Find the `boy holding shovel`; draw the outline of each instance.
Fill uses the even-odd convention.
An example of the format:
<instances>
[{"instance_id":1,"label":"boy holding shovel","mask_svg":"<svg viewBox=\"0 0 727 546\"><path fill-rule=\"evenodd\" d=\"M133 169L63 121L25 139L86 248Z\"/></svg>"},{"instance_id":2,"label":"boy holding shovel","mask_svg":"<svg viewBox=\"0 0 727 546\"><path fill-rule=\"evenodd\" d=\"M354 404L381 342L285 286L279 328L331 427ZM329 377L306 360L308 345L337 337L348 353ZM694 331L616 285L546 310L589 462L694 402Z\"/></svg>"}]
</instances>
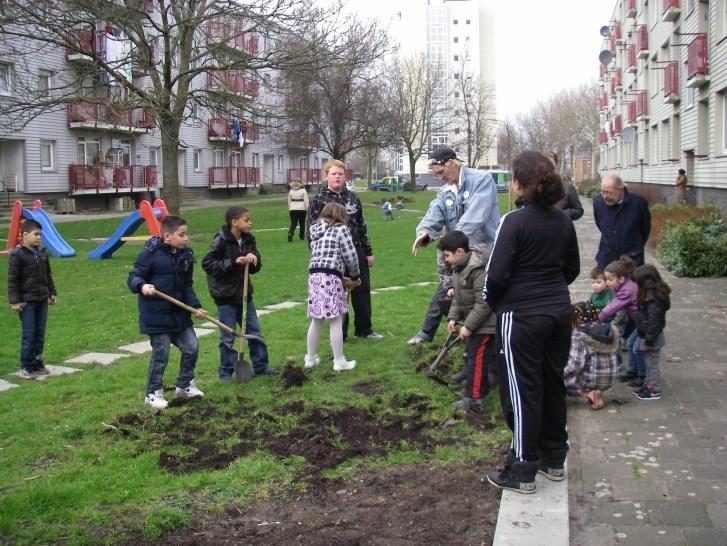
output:
<instances>
[{"instance_id":1,"label":"boy holding shovel","mask_svg":"<svg viewBox=\"0 0 727 546\"><path fill-rule=\"evenodd\" d=\"M150 238L137 258L133 270L129 273L127 284L131 291L138 294L140 332L149 334L152 350L147 378L145 404L157 410L166 408L168 404L163 394L163 375L168 362L170 346L174 344L181 351L180 372L177 378L175 396L183 398L200 398L204 393L195 386L194 373L198 355L198 341L192 325L190 313L155 295L157 289L196 309L195 316L203 319L206 315L193 289L193 266L195 261L192 250L186 246L188 241L187 224L184 219L176 216L166 216L161 223L161 237Z\"/></svg>"},{"instance_id":2,"label":"boy holding shovel","mask_svg":"<svg viewBox=\"0 0 727 546\"><path fill-rule=\"evenodd\" d=\"M231 206L225 213L225 223L214 237L210 249L202 261L202 268L206 272L209 291L216 303L220 322L234 329L238 323L242 326L243 314L243 303L246 308L245 327L243 331L247 334L259 336L261 330L252 296L252 283L246 295L247 301L243 302L243 293L246 273L254 274L260 271L262 264L255 238L252 234L252 223L248 209L238 206ZM221 330L220 335L220 356L219 379L223 382L231 382L238 356L234 346L234 335ZM248 345L255 375L277 376L277 370L270 368L267 347L263 340L248 338Z\"/></svg>"}]
</instances>

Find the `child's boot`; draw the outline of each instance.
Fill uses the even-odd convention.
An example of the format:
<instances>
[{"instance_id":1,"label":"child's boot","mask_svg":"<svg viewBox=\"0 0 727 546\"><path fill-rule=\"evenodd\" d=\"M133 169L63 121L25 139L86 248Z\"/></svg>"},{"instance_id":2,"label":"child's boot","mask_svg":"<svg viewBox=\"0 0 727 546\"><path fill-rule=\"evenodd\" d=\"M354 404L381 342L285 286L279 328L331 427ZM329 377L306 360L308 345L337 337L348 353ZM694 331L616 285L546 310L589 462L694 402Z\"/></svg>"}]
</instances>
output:
<instances>
[{"instance_id":1,"label":"child's boot","mask_svg":"<svg viewBox=\"0 0 727 546\"><path fill-rule=\"evenodd\" d=\"M304 369L308 369L312 368L316 366L320 363L320 359L318 355L313 355L312 357L307 354L306 354L304 358Z\"/></svg>"},{"instance_id":2,"label":"child's boot","mask_svg":"<svg viewBox=\"0 0 727 546\"><path fill-rule=\"evenodd\" d=\"M353 369L356 365L356 360L347 361L345 357L338 359L334 359L334 371L340 371L349 370Z\"/></svg>"}]
</instances>

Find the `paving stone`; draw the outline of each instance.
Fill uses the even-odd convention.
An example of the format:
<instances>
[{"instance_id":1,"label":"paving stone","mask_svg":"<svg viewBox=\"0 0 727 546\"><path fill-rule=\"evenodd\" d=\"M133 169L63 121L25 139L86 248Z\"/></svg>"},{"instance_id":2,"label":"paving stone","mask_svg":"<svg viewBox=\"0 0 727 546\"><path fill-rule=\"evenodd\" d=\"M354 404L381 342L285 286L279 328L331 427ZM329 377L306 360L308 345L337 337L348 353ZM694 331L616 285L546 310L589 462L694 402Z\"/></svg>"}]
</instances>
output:
<instances>
[{"instance_id":1,"label":"paving stone","mask_svg":"<svg viewBox=\"0 0 727 546\"><path fill-rule=\"evenodd\" d=\"M280 303L264 306L264 310L280 310L294 308L303 304L300 302L289 301L285 301Z\"/></svg>"},{"instance_id":2,"label":"paving stone","mask_svg":"<svg viewBox=\"0 0 727 546\"><path fill-rule=\"evenodd\" d=\"M151 352L152 348L149 340L139 342L135 343L121 346L118 347L119 350L122 350L136 354L143 354L149 352Z\"/></svg>"},{"instance_id":3,"label":"paving stone","mask_svg":"<svg viewBox=\"0 0 727 546\"><path fill-rule=\"evenodd\" d=\"M619 546L687 546L685 538L681 529L670 527L640 526L616 526L614 529Z\"/></svg>"},{"instance_id":4,"label":"paving stone","mask_svg":"<svg viewBox=\"0 0 727 546\"><path fill-rule=\"evenodd\" d=\"M111 364L117 360L128 357L128 354L108 353L89 352L67 360L63 363L70 364L91 364L95 363L103 365L107 365Z\"/></svg>"},{"instance_id":5,"label":"paving stone","mask_svg":"<svg viewBox=\"0 0 727 546\"><path fill-rule=\"evenodd\" d=\"M70 374L82 371L82 369L62 366L56 365L52 365L46 364L45 367L51 372L47 375L43 375L39 376L36 380L45 380L50 377L53 377L61 375ZM20 377L20 371L12 372L11 376L12 375Z\"/></svg>"},{"instance_id":6,"label":"paving stone","mask_svg":"<svg viewBox=\"0 0 727 546\"><path fill-rule=\"evenodd\" d=\"M381 292L396 291L401 290L405 288L404 286L391 286L389 287L383 287L377 288L377 291Z\"/></svg>"},{"instance_id":7,"label":"paving stone","mask_svg":"<svg viewBox=\"0 0 727 546\"><path fill-rule=\"evenodd\" d=\"M696 526L711 527L711 521L706 509L706 504L698 502L664 501L649 501L645 503L648 511L650 520L653 524L660 525L698 527Z\"/></svg>"},{"instance_id":8,"label":"paving stone","mask_svg":"<svg viewBox=\"0 0 727 546\"><path fill-rule=\"evenodd\" d=\"M687 543L691 546L704 545L723 545L727 544L727 530L720 528L685 528L684 533L686 536Z\"/></svg>"},{"instance_id":9,"label":"paving stone","mask_svg":"<svg viewBox=\"0 0 727 546\"><path fill-rule=\"evenodd\" d=\"M706 507L709 516L712 523L714 527L719 527L727 530L727 504L723 503L708 503ZM726 500L723 497L722 501Z\"/></svg>"},{"instance_id":10,"label":"paving stone","mask_svg":"<svg viewBox=\"0 0 727 546\"><path fill-rule=\"evenodd\" d=\"M572 529L571 544L581 546L616 546L618 543L616 539L614 529L608 525L591 525L584 529ZM546 541L541 540L539 544L545 545Z\"/></svg>"},{"instance_id":11,"label":"paving stone","mask_svg":"<svg viewBox=\"0 0 727 546\"><path fill-rule=\"evenodd\" d=\"M644 503L636 502L605 502L594 507L589 516L589 523L600 524L604 524L616 527L617 526L642 525L649 522L649 516L646 510Z\"/></svg>"},{"instance_id":12,"label":"paving stone","mask_svg":"<svg viewBox=\"0 0 727 546\"><path fill-rule=\"evenodd\" d=\"M198 338L201 337L214 334L216 333L216 330L214 330L203 328L194 328L194 330Z\"/></svg>"},{"instance_id":13,"label":"paving stone","mask_svg":"<svg viewBox=\"0 0 727 546\"><path fill-rule=\"evenodd\" d=\"M21 386L7 381L0 379L0 392L9 390L16 387L17 387Z\"/></svg>"},{"instance_id":14,"label":"paving stone","mask_svg":"<svg viewBox=\"0 0 727 546\"><path fill-rule=\"evenodd\" d=\"M273 310L265 309L259 309L255 311L258 317L267 315L273 312Z\"/></svg>"},{"instance_id":15,"label":"paving stone","mask_svg":"<svg viewBox=\"0 0 727 546\"><path fill-rule=\"evenodd\" d=\"M647 479L636 479L635 478L617 479L610 481L610 486L613 492L613 497L615 501L627 501L663 500L671 498L669 484L668 480L656 480L650 477Z\"/></svg>"},{"instance_id":16,"label":"paving stone","mask_svg":"<svg viewBox=\"0 0 727 546\"><path fill-rule=\"evenodd\" d=\"M199 325L200 328L216 329L218 328L214 323L210 322L206 322Z\"/></svg>"},{"instance_id":17,"label":"paving stone","mask_svg":"<svg viewBox=\"0 0 727 546\"><path fill-rule=\"evenodd\" d=\"M708 503L717 503L724 500L727 493L727 487L722 481L718 484L713 481L693 480L675 481L670 489L670 497L676 500L683 501L696 501Z\"/></svg>"},{"instance_id":18,"label":"paving stone","mask_svg":"<svg viewBox=\"0 0 727 546\"><path fill-rule=\"evenodd\" d=\"M432 285L437 284L436 282L432 281L427 281L423 282L418 282L409 284L409 286L417 286L424 287Z\"/></svg>"}]
</instances>

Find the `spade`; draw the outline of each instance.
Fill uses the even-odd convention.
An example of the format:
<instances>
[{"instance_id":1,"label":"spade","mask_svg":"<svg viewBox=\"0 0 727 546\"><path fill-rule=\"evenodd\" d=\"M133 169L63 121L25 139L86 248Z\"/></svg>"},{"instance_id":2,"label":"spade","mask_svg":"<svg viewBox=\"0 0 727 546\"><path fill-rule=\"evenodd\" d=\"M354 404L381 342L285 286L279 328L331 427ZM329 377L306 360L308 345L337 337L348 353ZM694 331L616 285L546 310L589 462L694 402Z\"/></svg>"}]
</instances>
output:
<instances>
[{"instance_id":1,"label":"spade","mask_svg":"<svg viewBox=\"0 0 727 546\"><path fill-rule=\"evenodd\" d=\"M248 383L253 377L251 366L245 359L244 352L246 324L246 318L245 314L248 291L249 264L245 264L243 275L243 287L241 317L241 334L239 344L238 356L234 366L234 374L236 382L241 383Z\"/></svg>"}]
</instances>

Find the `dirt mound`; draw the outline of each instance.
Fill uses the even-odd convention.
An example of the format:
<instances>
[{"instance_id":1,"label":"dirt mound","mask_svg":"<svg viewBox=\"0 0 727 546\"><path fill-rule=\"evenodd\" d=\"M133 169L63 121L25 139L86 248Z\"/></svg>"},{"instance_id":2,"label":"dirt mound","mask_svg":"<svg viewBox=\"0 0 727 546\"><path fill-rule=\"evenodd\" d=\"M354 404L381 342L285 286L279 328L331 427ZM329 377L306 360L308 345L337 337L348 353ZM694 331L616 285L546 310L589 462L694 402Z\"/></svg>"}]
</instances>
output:
<instances>
[{"instance_id":1,"label":"dirt mound","mask_svg":"<svg viewBox=\"0 0 727 546\"><path fill-rule=\"evenodd\" d=\"M283 383L283 388L286 390L294 386L301 386L308 379L304 371L301 367L288 363L283 370L281 374L281 380Z\"/></svg>"}]
</instances>

